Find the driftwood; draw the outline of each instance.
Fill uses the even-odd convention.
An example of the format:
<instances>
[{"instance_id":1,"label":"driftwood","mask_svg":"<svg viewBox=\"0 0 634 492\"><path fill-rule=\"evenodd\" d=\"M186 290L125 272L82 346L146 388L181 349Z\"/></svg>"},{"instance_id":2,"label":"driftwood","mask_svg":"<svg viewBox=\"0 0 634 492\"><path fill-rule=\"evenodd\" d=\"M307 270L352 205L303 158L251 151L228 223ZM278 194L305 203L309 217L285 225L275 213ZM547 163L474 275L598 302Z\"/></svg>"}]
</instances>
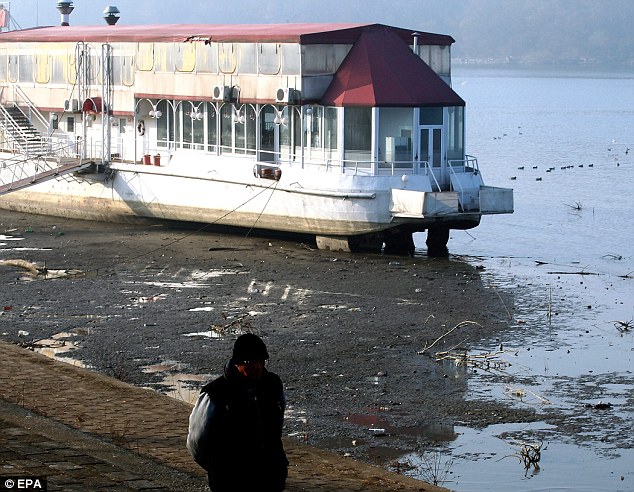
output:
<instances>
[{"instance_id":1,"label":"driftwood","mask_svg":"<svg viewBox=\"0 0 634 492\"><path fill-rule=\"evenodd\" d=\"M435 345L441 340L446 337L450 334L457 329L467 325L472 325L470 324L476 325L482 327L479 323L472 321L464 321L459 323L439 337L435 341L429 345L425 345L425 347L418 351L417 350L417 354L421 355L430 349ZM433 315L431 315L427 318L426 322L431 318L433 318Z\"/></svg>"},{"instance_id":2,"label":"driftwood","mask_svg":"<svg viewBox=\"0 0 634 492\"><path fill-rule=\"evenodd\" d=\"M0 265L4 265L17 267L25 269L29 273L34 276L39 275L44 275L48 272L46 267L41 267L30 261L22 259L9 259L7 260L0 260Z\"/></svg>"}]
</instances>

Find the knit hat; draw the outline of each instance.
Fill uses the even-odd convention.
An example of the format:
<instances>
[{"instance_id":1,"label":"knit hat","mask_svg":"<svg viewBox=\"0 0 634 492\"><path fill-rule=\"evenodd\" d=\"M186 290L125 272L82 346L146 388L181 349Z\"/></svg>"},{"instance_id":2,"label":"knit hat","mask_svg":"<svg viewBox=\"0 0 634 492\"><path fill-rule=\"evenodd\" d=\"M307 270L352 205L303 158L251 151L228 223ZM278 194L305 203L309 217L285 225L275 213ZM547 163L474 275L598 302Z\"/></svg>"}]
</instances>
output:
<instances>
[{"instance_id":1,"label":"knit hat","mask_svg":"<svg viewBox=\"0 0 634 492\"><path fill-rule=\"evenodd\" d=\"M232 359L235 361L243 361L266 360L270 358L265 344L260 337L251 333L247 333L238 337L234 345L233 350Z\"/></svg>"}]
</instances>

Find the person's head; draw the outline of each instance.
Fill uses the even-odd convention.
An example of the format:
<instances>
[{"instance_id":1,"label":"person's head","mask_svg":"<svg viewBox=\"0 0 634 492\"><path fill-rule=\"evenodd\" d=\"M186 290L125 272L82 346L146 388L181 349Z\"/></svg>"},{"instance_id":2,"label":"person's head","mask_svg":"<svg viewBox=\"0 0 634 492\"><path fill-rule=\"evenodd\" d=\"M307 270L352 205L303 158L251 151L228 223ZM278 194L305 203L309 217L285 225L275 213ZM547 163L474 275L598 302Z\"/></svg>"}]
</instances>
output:
<instances>
[{"instance_id":1,"label":"person's head","mask_svg":"<svg viewBox=\"0 0 634 492\"><path fill-rule=\"evenodd\" d=\"M232 362L240 374L250 381L256 381L260 379L264 371L266 361L269 357L266 346L262 339L256 335L251 333L247 333L238 337L233 347Z\"/></svg>"}]
</instances>

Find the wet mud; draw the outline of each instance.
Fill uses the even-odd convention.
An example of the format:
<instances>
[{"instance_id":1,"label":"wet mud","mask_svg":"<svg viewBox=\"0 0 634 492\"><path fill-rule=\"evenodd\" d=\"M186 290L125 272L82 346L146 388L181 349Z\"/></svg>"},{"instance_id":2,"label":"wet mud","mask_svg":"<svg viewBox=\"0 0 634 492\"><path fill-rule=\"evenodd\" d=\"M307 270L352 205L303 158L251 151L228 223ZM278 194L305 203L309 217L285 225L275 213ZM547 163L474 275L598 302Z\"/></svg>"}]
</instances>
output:
<instances>
[{"instance_id":1,"label":"wet mud","mask_svg":"<svg viewBox=\"0 0 634 492\"><path fill-rule=\"evenodd\" d=\"M288 404L285 432L305 442L385 465L405 453L453 439L453 425L481 427L496 423L544 420L531 408L519 408L492 400L469 397L466 373L418 352L435 342L434 350L444 350L496 336L510 326L509 312L517 292L488 286L479 266L456 259L347 254L320 251L300 238L222 233L188 225L152 221L131 225L88 222L0 211L0 260L12 260L0 266L1 303L0 338L39 350L46 346L59 357L80 362L94 370L140 386L148 386L189 401L195 398L203 380L219 375L237 335L248 330L262 335L272 356L267 366L285 382ZM460 328L443 335L460 323Z\"/></svg>"}]
</instances>

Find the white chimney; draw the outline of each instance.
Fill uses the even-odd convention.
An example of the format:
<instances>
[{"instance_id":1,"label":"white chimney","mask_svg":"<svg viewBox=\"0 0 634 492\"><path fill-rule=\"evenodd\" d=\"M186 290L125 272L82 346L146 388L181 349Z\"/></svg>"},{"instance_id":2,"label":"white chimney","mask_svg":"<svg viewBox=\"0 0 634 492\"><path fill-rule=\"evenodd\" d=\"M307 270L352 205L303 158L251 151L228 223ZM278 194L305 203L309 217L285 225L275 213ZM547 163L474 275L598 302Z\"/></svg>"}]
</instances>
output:
<instances>
[{"instance_id":1,"label":"white chimney","mask_svg":"<svg viewBox=\"0 0 634 492\"><path fill-rule=\"evenodd\" d=\"M69 26L69 17L70 13L74 10L73 2L69 1L57 1L57 9L61 15L61 26Z\"/></svg>"}]
</instances>

